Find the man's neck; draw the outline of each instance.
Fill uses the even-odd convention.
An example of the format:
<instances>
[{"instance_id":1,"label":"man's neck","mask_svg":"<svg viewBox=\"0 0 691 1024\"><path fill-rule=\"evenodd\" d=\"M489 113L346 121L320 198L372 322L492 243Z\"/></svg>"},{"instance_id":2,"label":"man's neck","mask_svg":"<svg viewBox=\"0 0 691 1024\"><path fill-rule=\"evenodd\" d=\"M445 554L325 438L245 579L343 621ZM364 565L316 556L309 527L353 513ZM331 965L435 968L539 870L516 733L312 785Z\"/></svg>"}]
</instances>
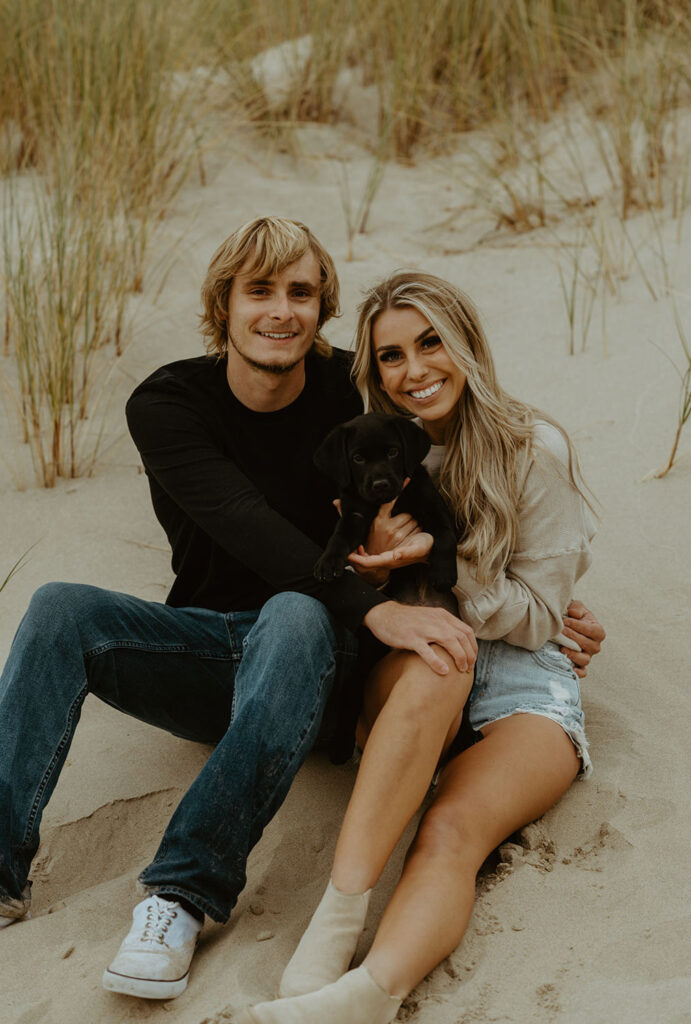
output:
<instances>
[{"instance_id":1,"label":"man's neck","mask_svg":"<svg viewBox=\"0 0 691 1024\"><path fill-rule=\"evenodd\" d=\"M234 396L249 409L259 412L272 412L285 408L298 398L305 386L305 363L304 359L286 373L278 374L256 368L250 365L229 347L227 361L227 381Z\"/></svg>"}]
</instances>

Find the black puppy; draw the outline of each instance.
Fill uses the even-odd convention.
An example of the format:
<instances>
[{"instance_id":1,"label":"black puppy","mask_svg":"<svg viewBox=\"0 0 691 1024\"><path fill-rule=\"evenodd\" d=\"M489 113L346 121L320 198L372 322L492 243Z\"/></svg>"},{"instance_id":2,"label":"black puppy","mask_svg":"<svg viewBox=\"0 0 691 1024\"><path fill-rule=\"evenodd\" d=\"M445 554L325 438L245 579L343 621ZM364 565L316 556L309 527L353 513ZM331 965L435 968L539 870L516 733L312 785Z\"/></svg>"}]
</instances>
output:
<instances>
[{"instance_id":1,"label":"black puppy","mask_svg":"<svg viewBox=\"0 0 691 1024\"><path fill-rule=\"evenodd\" d=\"M397 599L417 604L427 582L437 592L449 592L456 580L456 535L451 514L421 463L430 448L430 439L419 426L402 417L376 413L359 416L331 431L314 455L314 462L319 470L338 484L342 515L313 573L321 581L329 581L343 574L349 554L366 543L371 524L381 505L397 498L392 514L407 512L435 539L427 564L398 570L394 576ZM429 599L425 594L424 603L446 603ZM411 479L404 489L405 478Z\"/></svg>"}]
</instances>

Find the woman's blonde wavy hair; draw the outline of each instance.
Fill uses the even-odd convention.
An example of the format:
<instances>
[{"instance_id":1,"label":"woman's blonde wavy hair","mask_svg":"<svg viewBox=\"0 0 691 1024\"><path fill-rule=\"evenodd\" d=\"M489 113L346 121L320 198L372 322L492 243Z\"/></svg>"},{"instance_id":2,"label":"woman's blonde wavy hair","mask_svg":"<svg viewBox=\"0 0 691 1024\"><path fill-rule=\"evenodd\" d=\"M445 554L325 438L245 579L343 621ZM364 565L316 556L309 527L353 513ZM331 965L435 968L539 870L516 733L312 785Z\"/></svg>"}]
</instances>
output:
<instances>
[{"instance_id":1,"label":"woman's blonde wavy hair","mask_svg":"<svg viewBox=\"0 0 691 1024\"><path fill-rule=\"evenodd\" d=\"M499 385L491 353L475 306L463 292L436 276L415 272L397 272L369 290L359 309L353 377L363 397L366 411L402 413L381 388L378 368L372 352L372 329L377 317L387 309L411 307L424 315L437 333L450 359L466 374L467 381L460 398L455 418L447 429L446 450L439 478L440 490L455 514L460 535L459 553L476 566L477 580L489 584L508 563L517 541L520 492L531 451L531 439L536 418L549 422L561 432L569 449L569 480L588 504L575 452L566 432L550 416L510 396ZM554 458L556 472L561 464Z\"/></svg>"},{"instance_id":2,"label":"woman's blonde wavy hair","mask_svg":"<svg viewBox=\"0 0 691 1024\"><path fill-rule=\"evenodd\" d=\"M332 258L308 228L300 222L277 217L262 217L247 223L236 230L222 243L212 258L201 291L203 311L200 317L200 331L206 338L206 347L209 354L217 353L221 357L227 353L228 344L227 327L229 294L234 277L241 272L253 275L259 279L275 276L310 250L319 262L321 278L320 309L313 350L324 356L331 356L331 347L321 334L321 328L331 318L339 315L339 285L336 270Z\"/></svg>"}]
</instances>

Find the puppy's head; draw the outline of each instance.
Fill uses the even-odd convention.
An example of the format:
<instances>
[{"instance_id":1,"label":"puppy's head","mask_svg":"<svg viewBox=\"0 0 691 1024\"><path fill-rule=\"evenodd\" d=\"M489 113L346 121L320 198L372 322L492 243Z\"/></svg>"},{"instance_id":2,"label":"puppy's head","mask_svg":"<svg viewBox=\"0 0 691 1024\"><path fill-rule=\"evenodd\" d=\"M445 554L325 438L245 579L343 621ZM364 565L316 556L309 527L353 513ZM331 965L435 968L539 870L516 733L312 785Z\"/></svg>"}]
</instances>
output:
<instances>
[{"instance_id":1,"label":"puppy's head","mask_svg":"<svg viewBox=\"0 0 691 1024\"><path fill-rule=\"evenodd\" d=\"M405 478L411 476L430 449L430 441L424 431L411 421L401 417L377 413L359 416L331 431L314 455L315 464L320 471L337 482L341 491L353 492L369 503L378 505L395 499L402 491Z\"/></svg>"}]
</instances>

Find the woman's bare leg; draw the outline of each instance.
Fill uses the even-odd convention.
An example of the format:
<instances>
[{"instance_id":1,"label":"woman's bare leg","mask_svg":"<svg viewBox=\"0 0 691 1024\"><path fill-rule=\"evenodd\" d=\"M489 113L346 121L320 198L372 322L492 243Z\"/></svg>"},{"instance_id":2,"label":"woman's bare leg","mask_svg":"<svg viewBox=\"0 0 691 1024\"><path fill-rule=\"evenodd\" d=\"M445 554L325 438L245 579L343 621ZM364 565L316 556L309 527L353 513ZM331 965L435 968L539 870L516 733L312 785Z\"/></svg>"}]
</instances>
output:
<instances>
[{"instance_id":1,"label":"woman's bare leg","mask_svg":"<svg viewBox=\"0 0 691 1024\"><path fill-rule=\"evenodd\" d=\"M570 738L556 723L544 717L530 714L517 714L487 726L482 740L453 759L444 769L434 803L426 813L408 855L403 874L382 919L365 964L376 981L391 995L404 996L461 942L474 904L476 874L486 857L510 834L543 814L566 791L579 769L579 761Z\"/></svg>"},{"instance_id":2,"label":"woman's bare leg","mask_svg":"<svg viewBox=\"0 0 691 1024\"><path fill-rule=\"evenodd\" d=\"M336 848L332 880L337 889L344 893L363 893L375 884L400 837L423 800L442 752L455 736L472 682L472 673L458 673L447 655L450 670L446 676L437 675L415 654L400 651L389 654L377 667L368 683L364 705L364 729L369 731L355 785L346 813Z\"/></svg>"}]
</instances>

